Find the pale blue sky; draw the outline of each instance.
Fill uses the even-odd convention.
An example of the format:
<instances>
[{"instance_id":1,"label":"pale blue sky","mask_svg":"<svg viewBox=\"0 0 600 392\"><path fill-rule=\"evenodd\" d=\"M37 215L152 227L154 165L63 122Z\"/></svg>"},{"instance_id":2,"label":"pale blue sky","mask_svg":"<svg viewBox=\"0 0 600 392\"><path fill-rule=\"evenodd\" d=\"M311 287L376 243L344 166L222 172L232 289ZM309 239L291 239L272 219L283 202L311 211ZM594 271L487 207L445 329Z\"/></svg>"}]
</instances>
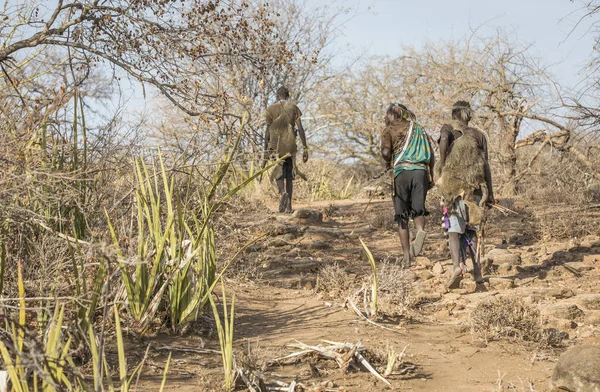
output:
<instances>
[{"instance_id":1,"label":"pale blue sky","mask_svg":"<svg viewBox=\"0 0 600 392\"><path fill-rule=\"evenodd\" d=\"M428 40L460 38L484 23L483 33L493 33L498 27L515 32L521 42L527 44L533 44L531 49L534 56L542 58L546 64L552 64L551 71L565 87L573 87L583 77L579 72L590 57L593 47L593 34L586 34L590 21L584 23L569 36L567 36L581 15L582 0L577 0L573 3L569 0L500 0L496 1L482 0L418 0L414 1L396 0L354 0L343 3L347 6L354 6L358 10L356 15L342 27L343 35L336 41L336 45L349 45L348 57L366 50L368 55L400 55L402 45L419 47ZM313 4L325 5L330 2L323 0L310 0Z\"/></svg>"}]
</instances>

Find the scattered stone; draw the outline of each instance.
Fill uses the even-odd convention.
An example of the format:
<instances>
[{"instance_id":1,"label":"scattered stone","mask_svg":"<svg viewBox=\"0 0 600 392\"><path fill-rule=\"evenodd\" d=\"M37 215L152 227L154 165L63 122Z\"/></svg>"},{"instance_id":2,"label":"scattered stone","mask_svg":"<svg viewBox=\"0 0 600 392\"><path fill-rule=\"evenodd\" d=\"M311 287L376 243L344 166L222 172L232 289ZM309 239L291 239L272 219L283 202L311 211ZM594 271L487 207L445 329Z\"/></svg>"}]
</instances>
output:
<instances>
[{"instance_id":1,"label":"scattered stone","mask_svg":"<svg viewBox=\"0 0 600 392\"><path fill-rule=\"evenodd\" d=\"M291 259L287 264L288 267L293 269L296 270L307 271L316 270L318 267L318 263L310 259Z\"/></svg>"},{"instance_id":2,"label":"scattered stone","mask_svg":"<svg viewBox=\"0 0 600 392\"><path fill-rule=\"evenodd\" d=\"M453 302L458 300L462 297L458 294L454 293L448 293L444 295L444 299L448 301L449 302Z\"/></svg>"},{"instance_id":3,"label":"scattered stone","mask_svg":"<svg viewBox=\"0 0 600 392\"><path fill-rule=\"evenodd\" d=\"M558 299L567 299L572 297L576 295L575 294L572 289L564 288L558 288L560 289L555 289L553 290L549 293L551 297Z\"/></svg>"},{"instance_id":4,"label":"scattered stone","mask_svg":"<svg viewBox=\"0 0 600 392\"><path fill-rule=\"evenodd\" d=\"M451 314L448 309L442 309L440 310L434 314L434 318L439 322L443 322L448 321L452 318Z\"/></svg>"},{"instance_id":5,"label":"scattered stone","mask_svg":"<svg viewBox=\"0 0 600 392\"><path fill-rule=\"evenodd\" d=\"M309 224L320 223L323 221L323 215L320 211L308 209L298 209L292 214L291 219L299 221L303 223Z\"/></svg>"},{"instance_id":6,"label":"scattered stone","mask_svg":"<svg viewBox=\"0 0 600 392\"><path fill-rule=\"evenodd\" d=\"M594 346L576 346L570 348L564 353L560 357L552 375L551 383L551 387L557 390L594 392L600 392L600 360L600 347Z\"/></svg>"},{"instance_id":7,"label":"scattered stone","mask_svg":"<svg viewBox=\"0 0 600 392\"><path fill-rule=\"evenodd\" d=\"M344 233L340 230L335 228L309 228L305 230L305 234L314 237L318 237L319 240L324 241L329 241L332 239L338 239L344 237Z\"/></svg>"},{"instance_id":8,"label":"scattered stone","mask_svg":"<svg viewBox=\"0 0 600 392\"><path fill-rule=\"evenodd\" d=\"M596 264L600 262L600 254L590 254L592 255L587 255L583 256L583 263L586 264Z\"/></svg>"},{"instance_id":9,"label":"scattered stone","mask_svg":"<svg viewBox=\"0 0 600 392\"><path fill-rule=\"evenodd\" d=\"M286 255L289 259L290 258L311 257L312 256L309 252L305 251L300 248L297 247L290 250L290 251L286 253Z\"/></svg>"},{"instance_id":10,"label":"scattered stone","mask_svg":"<svg viewBox=\"0 0 600 392\"><path fill-rule=\"evenodd\" d=\"M430 303L439 301L441 298L441 294L439 293L421 293L417 295L418 299L418 303Z\"/></svg>"},{"instance_id":11,"label":"scattered stone","mask_svg":"<svg viewBox=\"0 0 600 392\"><path fill-rule=\"evenodd\" d=\"M330 243L324 241L314 240L316 241L312 241L309 246L311 249L318 250L323 250L331 248L331 247Z\"/></svg>"},{"instance_id":12,"label":"scattered stone","mask_svg":"<svg viewBox=\"0 0 600 392\"><path fill-rule=\"evenodd\" d=\"M432 272L436 275L443 275L445 271L445 270L441 263L438 262L433 265Z\"/></svg>"},{"instance_id":13,"label":"scattered stone","mask_svg":"<svg viewBox=\"0 0 600 392\"><path fill-rule=\"evenodd\" d=\"M415 272L411 269L412 270L408 270L408 271L404 276L405 279L409 282L414 282L418 280L418 277Z\"/></svg>"},{"instance_id":14,"label":"scattered stone","mask_svg":"<svg viewBox=\"0 0 600 392\"><path fill-rule=\"evenodd\" d=\"M591 337L595 335L593 328L588 328L583 330L578 333L578 337L581 338L586 339Z\"/></svg>"},{"instance_id":15,"label":"scattered stone","mask_svg":"<svg viewBox=\"0 0 600 392\"><path fill-rule=\"evenodd\" d=\"M587 236L582 239L581 244L582 247L589 248L600 247L600 237L596 236Z\"/></svg>"},{"instance_id":16,"label":"scattered stone","mask_svg":"<svg viewBox=\"0 0 600 392\"><path fill-rule=\"evenodd\" d=\"M499 277L490 277L489 280L489 284L492 289L499 290L504 290L511 289L515 286L513 280Z\"/></svg>"},{"instance_id":17,"label":"scattered stone","mask_svg":"<svg viewBox=\"0 0 600 392\"><path fill-rule=\"evenodd\" d=\"M600 294L584 294L576 297L575 300L578 305L585 309L590 310L600 310Z\"/></svg>"},{"instance_id":18,"label":"scattered stone","mask_svg":"<svg viewBox=\"0 0 600 392\"><path fill-rule=\"evenodd\" d=\"M561 345L562 341L564 340L568 340L570 335L566 332L559 329L553 328L545 328L544 332L546 336L546 342L550 345L555 347Z\"/></svg>"},{"instance_id":19,"label":"scattered stone","mask_svg":"<svg viewBox=\"0 0 600 392\"><path fill-rule=\"evenodd\" d=\"M496 248L497 249L493 249L487 253L486 258L492 263L499 265L506 263L513 265L521 265L521 258L519 254L514 254L508 250Z\"/></svg>"},{"instance_id":20,"label":"scattered stone","mask_svg":"<svg viewBox=\"0 0 600 392\"><path fill-rule=\"evenodd\" d=\"M417 273L418 278L421 280L428 280L433 278L434 276L432 272L428 270L422 270Z\"/></svg>"},{"instance_id":21,"label":"scattered stone","mask_svg":"<svg viewBox=\"0 0 600 392\"><path fill-rule=\"evenodd\" d=\"M433 266L434 265L429 258L420 256L415 258L415 263L424 267L429 268Z\"/></svg>"},{"instance_id":22,"label":"scattered stone","mask_svg":"<svg viewBox=\"0 0 600 392\"><path fill-rule=\"evenodd\" d=\"M563 264L563 266L572 272L579 273L585 272L593 269L593 267L585 263L581 262L570 262Z\"/></svg>"},{"instance_id":23,"label":"scattered stone","mask_svg":"<svg viewBox=\"0 0 600 392\"><path fill-rule=\"evenodd\" d=\"M515 286L521 287L523 286L527 286L535 282L536 281L536 277L530 277L528 278L520 279L516 279L515 282Z\"/></svg>"},{"instance_id":24,"label":"scattered stone","mask_svg":"<svg viewBox=\"0 0 600 392\"><path fill-rule=\"evenodd\" d=\"M588 325L591 325L596 327L600 327L600 312L597 311L587 312L584 322Z\"/></svg>"},{"instance_id":25,"label":"scattered stone","mask_svg":"<svg viewBox=\"0 0 600 392\"><path fill-rule=\"evenodd\" d=\"M551 317L546 320L545 324L549 327L554 328L558 330L570 330L575 329L579 326L578 325L575 321L558 318Z\"/></svg>"},{"instance_id":26,"label":"scattered stone","mask_svg":"<svg viewBox=\"0 0 600 392\"><path fill-rule=\"evenodd\" d=\"M523 298L523 300L526 304L531 305L535 305L539 303L543 300L544 300L544 296L539 294L533 294Z\"/></svg>"},{"instance_id":27,"label":"scattered stone","mask_svg":"<svg viewBox=\"0 0 600 392\"><path fill-rule=\"evenodd\" d=\"M268 245L270 247L282 247L288 245L288 242L280 238L276 238L269 242Z\"/></svg>"},{"instance_id":28,"label":"scattered stone","mask_svg":"<svg viewBox=\"0 0 600 392\"><path fill-rule=\"evenodd\" d=\"M471 292L475 291L477 287L477 283L474 280L470 279L466 278L468 279L462 279L460 283L460 288L468 291Z\"/></svg>"},{"instance_id":29,"label":"scattered stone","mask_svg":"<svg viewBox=\"0 0 600 392\"><path fill-rule=\"evenodd\" d=\"M544 314L555 317L560 319L571 320L582 320L585 314L576 304L560 302L561 303L557 303L549 305L544 309Z\"/></svg>"},{"instance_id":30,"label":"scattered stone","mask_svg":"<svg viewBox=\"0 0 600 392\"><path fill-rule=\"evenodd\" d=\"M474 347L481 348L485 348L487 347L487 343L485 341L481 340L476 340L471 343Z\"/></svg>"},{"instance_id":31,"label":"scattered stone","mask_svg":"<svg viewBox=\"0 0 600 392\"><path fill-rule=\"evenodd\" d=\"M260 245L256 244L258 245L253 245L246 248L245 251L247 253L252 253L259 252L265 249L263 245Z\"/></svg>"},{"instance_id":32,"label":"scattered stone","mask_svg":"<svg viewBox=\"0 0 600 392\"><path fill-rule=\"evenodd\" d=\"M503 263L499 265L497 271L500 274L505 274L511 271L512 270L513 264L509 263Z\"/></svg>"},{"instance_id":33,"label":"scattered stone","mask_svg":"<svg viewBox=\"0 0 600 392\"><path fill-rule=\"evenodd\" d=\"M266 227L266 231L273 237L277 236L281 236L286 234L290 234L294 235L298 234L298 226L292 225L285 223L277 222L272 224L271 224Z\"/></svg>"}]
</instances>

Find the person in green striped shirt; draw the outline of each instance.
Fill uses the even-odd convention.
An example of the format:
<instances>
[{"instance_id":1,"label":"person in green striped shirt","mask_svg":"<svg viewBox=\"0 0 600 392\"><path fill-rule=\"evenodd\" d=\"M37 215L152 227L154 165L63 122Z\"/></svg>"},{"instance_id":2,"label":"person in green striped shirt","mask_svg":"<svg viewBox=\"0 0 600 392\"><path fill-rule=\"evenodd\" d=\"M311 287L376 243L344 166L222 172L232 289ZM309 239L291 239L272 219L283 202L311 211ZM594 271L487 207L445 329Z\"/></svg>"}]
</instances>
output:
<instances>
[{"instance_id":1,"label":"person in green striped shirt","mask_svg":"<svg viewBox=\"0 0 600 392\"><path fill-rule=\"evenodd\" d=\"M425 132L422 126L417 122L414 114L405 105L395 102L388 107L385 117L385 127L381 135L381 152L386 168L393 169L393 201L395 213L395 220L398 224L399 235L403 251L403 258L402 265L408 269L412 263L412 258L418 256L421 252L425 238L425 216L429 215L425 207L425 203L427 192L433 185L432 176L435 160L429 136ZM410 242L409 223L410 218L414 221L416 232L415 238L412 244Z\"/></svg>"}]
</instances>

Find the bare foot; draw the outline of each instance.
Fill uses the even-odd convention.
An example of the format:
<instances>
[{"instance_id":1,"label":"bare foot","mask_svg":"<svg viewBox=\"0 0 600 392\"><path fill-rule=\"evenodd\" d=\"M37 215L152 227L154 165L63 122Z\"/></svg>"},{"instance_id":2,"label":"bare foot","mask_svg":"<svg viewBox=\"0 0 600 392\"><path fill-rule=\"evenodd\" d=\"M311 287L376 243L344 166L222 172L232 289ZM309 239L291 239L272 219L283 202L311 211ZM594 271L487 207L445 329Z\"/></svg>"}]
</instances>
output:
<instances>
[{"instance_id":1,"label":"bare foot","mask_svg":"<svg viewBox=\"0 0 600 392\"><path fill-rule=\"evenodd\" d=\"M453 269L450 277L447 283L447 288L451 289L455 288L459 288L458 287L462 278L463 272L461 268L459 267Z\"/></svg>"},{"instance_id":2,"label":"bare foot","mask_svg":"<svg viewBox=\"0 0 600 392\"><path fill-rule=\"evenodd\" d=\"M411 252L414 257L419 256L422 250L424 242L426 236L426 232L420 229L417 233L413 242L411 245Z\"/></svg>"}]
</instances>

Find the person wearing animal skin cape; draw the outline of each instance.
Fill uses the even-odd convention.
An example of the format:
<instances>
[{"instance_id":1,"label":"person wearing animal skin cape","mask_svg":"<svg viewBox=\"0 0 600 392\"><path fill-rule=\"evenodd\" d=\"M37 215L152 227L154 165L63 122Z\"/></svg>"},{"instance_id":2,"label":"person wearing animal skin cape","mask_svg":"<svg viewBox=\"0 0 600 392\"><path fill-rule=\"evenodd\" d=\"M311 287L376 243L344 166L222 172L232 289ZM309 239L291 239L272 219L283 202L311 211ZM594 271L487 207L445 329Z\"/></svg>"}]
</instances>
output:
<instances>
[{"instance_id":1,"label":"person wearing animal skin cape","mask_svg":"<svg viewBox=\"0 0 600 392\"><path fill-rule=\"evenodd\" d=\"M403 251L402 267L407 268L411 267L412 257L418 256L422 249L425 238L425 216L429 214L425 207L426 195L432 184L431 177L435 162L429 138L420 124L416 122L414 114L403 105L395 102L388 107L385 118L385 127L381 135L381 152L384 163L387 169L393 169L393 201L395 213L395 220L398 225L399 235ZM413 219L416 230L415 240L410 244L409 219Z\"/></svg>"},{"instance_id":2,"label":"person wearing animal skin cape","mask_svg":"<svg viewBox=\"0 0 600 392\"><path fill-rule=\"evenodd\" d=\"M292 213L293 182L297 173L296 162L297 147L296 142L296 129L303 146L303 162L306 163L308 159L308 150L305 133L301 120L302 113L295 103L290 98L289 90L283 86L277 90L276 97L277 101L268 107L265 114L266 130L264 142L265 159L277 159L289 154L289 156L272 171L271 178L276 182L280 196L279 212Z\"/></svg>"},{"instance_id":3,"label":"person wearing animal skin cape","mask_svg":"<svg viewBox=\"0 0 600 392\"><path fill-rule=\"evenodd\" d=\"M457 101L452 108L452 121L442 126L438 140L440 155L439 164L436 170L436 181L441 189L440 176L448 174L448 177L457 176L467 176L473 174L466 171L473 167L481 167L483 180L483 184L472 190L473 200L463 200L459 197L454 201L446 201L450 206L445 217L445 224L449 237L449 246L453 263L453 268L447 286L452 288L456 288L466 270L465 261L469 252L473 263L473 277L478 284L483 282L481 268L478 262L476 253L478 237L477 232L479 226L473 223L473 216L469 217L469 205L475 206L472 212L474 216L476 207L484 204L488 206L495 203L493 194L492 181L488 157L487 137L481 130L468 126L473 114L472 108L467 101ZM472 139L463 139L461 144L471 143L476 146L474 156L457 156L458 152L452 157L453 147L458 145L457 140L468 137ZM448 173L443 170L450 158L459 163L457 167L462 167L463 173ZM479 166L475 165L475 159L483 159ZM487 199L482 202L484 195L487 194Z\"/></svg>"}]
</instances>

